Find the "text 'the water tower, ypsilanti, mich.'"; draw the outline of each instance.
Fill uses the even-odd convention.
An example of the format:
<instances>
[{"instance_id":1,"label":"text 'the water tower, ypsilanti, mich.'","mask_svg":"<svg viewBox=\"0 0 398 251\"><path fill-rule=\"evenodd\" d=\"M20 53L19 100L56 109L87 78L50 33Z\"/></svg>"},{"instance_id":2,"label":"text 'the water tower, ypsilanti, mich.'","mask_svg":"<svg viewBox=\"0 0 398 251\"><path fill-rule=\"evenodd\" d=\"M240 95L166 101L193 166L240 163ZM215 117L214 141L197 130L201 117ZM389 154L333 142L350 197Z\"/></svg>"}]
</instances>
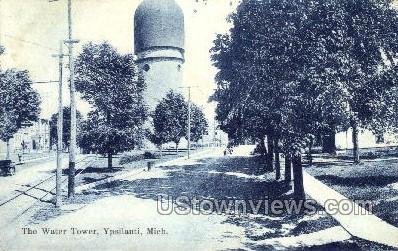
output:
<instances>
[{"instance_id":1,"label":"text 'the water tower, ypsilanti, mich.'","mask_svg":"<svg viewBox=\"0 0 398 251\"><path fill-rule=\"evenodd\" d=\"M184 57L184 39L185 35L184 28L184 15L182 10L178 4L173 0L143 0L136 10L134 17L134 37L135 53L139 66L142 71L147 87L145 95L148 105L152 108L163 98L170 89L177 91L182 84Z\"/></svg>"}]
</instances>

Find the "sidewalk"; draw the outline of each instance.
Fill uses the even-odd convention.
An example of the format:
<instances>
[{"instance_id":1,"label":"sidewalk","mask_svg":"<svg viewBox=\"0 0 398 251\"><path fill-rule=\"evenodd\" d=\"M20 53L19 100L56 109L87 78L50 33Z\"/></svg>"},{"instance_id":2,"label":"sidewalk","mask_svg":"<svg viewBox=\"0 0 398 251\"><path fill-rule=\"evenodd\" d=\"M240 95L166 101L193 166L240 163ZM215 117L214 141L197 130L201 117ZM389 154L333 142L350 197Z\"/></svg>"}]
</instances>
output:
<instances>
[{"instance_id":1,"label":"sidewalk","mask_svg":"<svg viewBox=\"0 0 398 251\"><path fill-rule=\"evenodd\" d=\"M333 217L353 236L393 247L398 248L398 228L391 225L372 214L355 214L353 209L350 214L343 214L339 209L337 213L333 208L325 208L325 211ZM331 200L339 202L343 201L346 203L350 203L351 208L359 207L357 204L321 182L306 172L304 170L303 174L304 184L304 188L307 194L321 205L326 205Z\"/></svg>"},{"instance_id":2,"label":"sidewalk","mask_svg":"<svg viewBox=\"0 0 398 251\"><path fill-rule=\"evenodd\" d=\"M49 158L54 157L56 156L56 152L52 151L31 151L33 152L28 152L21 154L23 153L18 152L14 152L10 154L10 158L13 162L18 163L20 162L19 159L18 155L22 156L21 157L21 163L27 163ZM5 159L6 157L6 153L0 153L0 159Z\"/></svg>"}]
</instances>

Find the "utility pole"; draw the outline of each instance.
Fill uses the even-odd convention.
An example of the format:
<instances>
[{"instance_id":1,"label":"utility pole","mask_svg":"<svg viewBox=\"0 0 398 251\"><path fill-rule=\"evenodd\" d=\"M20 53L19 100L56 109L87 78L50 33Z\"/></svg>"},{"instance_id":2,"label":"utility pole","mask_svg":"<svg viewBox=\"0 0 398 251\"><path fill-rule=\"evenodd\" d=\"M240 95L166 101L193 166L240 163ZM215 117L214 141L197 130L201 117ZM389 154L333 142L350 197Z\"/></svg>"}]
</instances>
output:
<instances>
[{"instance_id":1,"label":"utility pole","mask_svg":"<svg viewBox=\"0 0 398 251\"><path fill-rule=\"evenodd\" d=\"M75 171L76 155L75 151L76 145L76 106L75 95L74 72L73 52L72 33L72 25L71 0L68 0L68 44L69 56L70 88L70 102L71 122L69 155L68 190L68 197L73 198L75 194Z\"/></svg>"},{"instance_id":2,"label":"utility pole","mask_svg":"<svg viewBox=\"0 0 398 251\"><path fill-rule=\"evenodd\" d=\"M63 73L63 57L65 56L63 53L63 41L60 41L59 50L59 54L52 56L59 58L59 79L58 84L59 82L58 89L58 109L57 132L57 138L58 136L57 145L57 154L56 177L56 204L55 204L57 208L61 207L62 203L62 196L61 187L62 179L61 181L62 175L62 164L63 142L63 106L62 95L63 89L62 91Z\"/></svg>"},{"instance_id":3,"label":"utility pole","mask_svg":"<svg viewBox=\"0 0 398 251\"><path fill-rule=\"evenodd\" d=\"M188 148L188 159L190 159L190 151L191 145L190 147L191 139L190 141L191 131L191 99L191 87L188 87L188 127L187 132Z\"/></svg>"},{"instance_id":4,"label":"utility pole","mask_svg":"<svg viewBox=\"0 0 398 251\"><path fill-rule=\"evenodd\" d=\"M70 142L69 153L68 190L68 197L73 198L75 194L75 175L76 153L76 99L74 77L74 65L73 48L73 44L80 42L77 40L72 40L72 5L71 0L68 0L68 40L64 41L68 45L69 63L69 71L70 75L69 79L70 83L70 105L71 119Z\"/></svg>"},{"instance_id":5,"label":"utility pole","mask_svg":"<svg viewBox=\"0 0 398 251\"><path fill-rule=\"evenodd\" d=\"M188 86L186 87L181 87L179 88L184 88L188 89L188 108L187 129L187 133L188 149L187 154L188 159L190 159L191 141L191 88L195 88L199 86Z\"/></svg>"},{"instance_id":6,"label":"utility pole","mask_svg":"<svg viewBox=\"0 0 398 251\"><path fill-rule=\"evenodd\" d=\"M71 122L69 156L68 184L68 197L73 198L75 194L75 175L76 153L76 97L75 93L74 72L73 44L79 42L79 40L72 40L72 4L71 0L66 0L68 1L67 5L68 15L68 39L63 42L68 45L69 65L69 69L70 77L69 75L70 89L70 100ZM59 0L49 0L49 2L56 2Z\"/></svg>"}]
</instances>

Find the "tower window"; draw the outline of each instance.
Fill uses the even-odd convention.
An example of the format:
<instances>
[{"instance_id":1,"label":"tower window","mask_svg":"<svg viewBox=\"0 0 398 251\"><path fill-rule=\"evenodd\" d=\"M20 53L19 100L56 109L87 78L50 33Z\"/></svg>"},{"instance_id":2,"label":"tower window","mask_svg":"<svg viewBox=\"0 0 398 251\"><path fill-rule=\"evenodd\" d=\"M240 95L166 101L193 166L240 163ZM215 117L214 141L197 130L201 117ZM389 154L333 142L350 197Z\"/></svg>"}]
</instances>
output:
<instances>
[{"instance_id":1,"label":"tower window","mask_svg":"<svg viewBox=\"0 0 398 251\"><path fill-rule=\"evenodd\" d=\"M143 67L144 71L148 72L150 70L150 66L147 64L146 63Z\"/></svg>"},{"instance_id":2,"label":"tower window","mask_svg":"<svg viewBox=\"0 0 398 251\"><path fill-rule=\"evenodd\" d=\"M182 65L178 64L177 69L179 72L181 70L181 66Z\"/></svg>"}]
</instances>

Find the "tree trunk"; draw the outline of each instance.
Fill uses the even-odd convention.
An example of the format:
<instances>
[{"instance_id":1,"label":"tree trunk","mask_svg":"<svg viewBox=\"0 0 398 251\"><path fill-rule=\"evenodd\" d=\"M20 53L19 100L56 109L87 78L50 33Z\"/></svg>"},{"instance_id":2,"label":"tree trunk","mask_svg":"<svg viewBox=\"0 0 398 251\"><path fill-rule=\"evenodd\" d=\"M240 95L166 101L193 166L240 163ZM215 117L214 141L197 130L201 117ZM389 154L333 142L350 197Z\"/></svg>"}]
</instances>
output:
<instances>
[{"instance_id":1,"label":"tree trunk","mask_svg":"<svg viewBox=\"0 0 398 251\"><path fill-rule=\"evenodd\" d=\"M160 150L160 156L162 160L163 158L163 154L162 147L162 143L159 148Z\"/></svg>"},{"instance_id":2,"label":"tree trunk","mask_svg":"<svg viewBox=\"0 0 398 251\"><path fill-rule=\"evenodd\" d=\"M393 68L394 66L395 68L395 64L394 59L390 52L388 50L384 50L385 54L386 54L387 58L391 64Z\"/></svg>"},{"instance_id":3,"label":"tree trunk","mask_svg":"<svg viewBox=\"0 0 398 251\"><path fill-rule=\"evenodd\" d=\"M358 164L360 161L359 145L358 134L358 127L356 123L353 123L352 130L352 134L353 152L353 160L355 164Z\"/></svg>"},{"instance_id":4,"label":"tree trunk","mask_svg":"<svg viewBox=\"0 0 398 251\"><path fill-rule=\"evenodd\" d=\"M265 137L263 137L260 141L260 146L261 158L264 159L265 159L265 164L261 167L265 170L264 171L268 170L267 158L268 154L267 148L265 144Z\"/></svg>"},{"instance_id":5,"label":"tree trunk","mask_svg":"<svg viewBox=\"0 0 398 251\"><path fill-rule=\"evenodd\" d=\"M107 134L107 140L108 156L108 168L111 169L113 168L112 163L112 152L111 145L109 139L109 134ZM108 110L106 113L106 122L109 127L110 125L110 114Z\"/></svg>"},{"instance_id":6,"label":"tree trunk","mask_svg":"<svg viewBox=\"0 0 398 251\"><path fill-rule=\"evenodd\" d=\"M294 186L294 195L295 199L302 200L306 199L305 198L304 188L303 181L303 173L302 164L301 153L298 153L294 155L292 160L293 164Z\"/></svg>"},{"instance_id":7,"label":"tree trunk","mask_svg":"<svg viewBox=\"0 0 398 251\"><path fill-rule=\"evenodd\" d=\"M178 145L180 144L176 143L175 142L176 146L176 153L178 156Z\"/></svg>"},{"instance_id":8,"label":"tree trunk","mask_svg":"<svg viewBox=\"0 0 398 251\"><path fill-rule=\"evenodd\" d=\"M6 160L10 160L10 141L9 138L6 142Z\"/></svg>"},{"instance_id":9,"label":"tree trunk","mask_svg":"<svg viewBox=\"0 0 398 251\"><path fill-rule=\"evenodd\" d=\"M336 154L336 150L337 150L336 146L335 137L335 129L333 128L324 135L322 137L322 152L324 153L328 153L334 155Z\"/></svg>"},{"instance_id":10,"label":"tree trunk","mask_svg":"<svg viewBox=\"0 0 398 251\"><path fill-rule=\"evenodd\" d=\"M288 154L286 154L285 159L285 180L286 182L290 182L291 180L292 167L291 156Z\"/></svg>"},{"instance_id":11,"label":"tree trunk","mask_svg":"<svg viewBox=\"0 0 398 251\"><path fill-rule=\"evenodd\" d=\"M266 159L266 169L270 171L273 171L273 160L274 150L273 141L272 139L268 134L267 139L267 145L268 151Z\"/></svg>"},{"instance_id":12,"label":"tree trunk","mask_svg":"<svg viewBox=\"0 0 398 251\"><path fill-rule=\"evenodd\" d=\"M112 151L110 150L108 150L108 168L111 169L113 168L112 162L113 163L112 161L113 157Z\"/></svg>"},{"instance_id":13,"label":"tree trunk","mask_svg":"<svg viewBox=\"0 0 398 251\"><path fill-rule=\"evenodd\" d=\"M274 145L275 161L276 178L276 180L279 180L281 175L281 171L280 160L279 140L277 139L276 139L274 141Z\"/></svg>"},{"instance_id":14,"label":"tree trunk","mask_svg":"<svg viewBox=\"0 0 398 251\"><path fill-rule=\"evenodd\" d=\"M309 144L308 155L307 154L309 165L312 166L313 162L312 150L313 144L313 139L311 139Z\"/></svg>"},{"instance_id":15,"label":"tree trunk","mask_svg":"<svg viewBox=\"0 0 398 251\"><path fill-rule=\"evenodd\" d=\"M260 139L260 152L261 156L266 156L267 154L267 148L265 146L265 137L264 137Z\"/></svg>"}]
</instances>

